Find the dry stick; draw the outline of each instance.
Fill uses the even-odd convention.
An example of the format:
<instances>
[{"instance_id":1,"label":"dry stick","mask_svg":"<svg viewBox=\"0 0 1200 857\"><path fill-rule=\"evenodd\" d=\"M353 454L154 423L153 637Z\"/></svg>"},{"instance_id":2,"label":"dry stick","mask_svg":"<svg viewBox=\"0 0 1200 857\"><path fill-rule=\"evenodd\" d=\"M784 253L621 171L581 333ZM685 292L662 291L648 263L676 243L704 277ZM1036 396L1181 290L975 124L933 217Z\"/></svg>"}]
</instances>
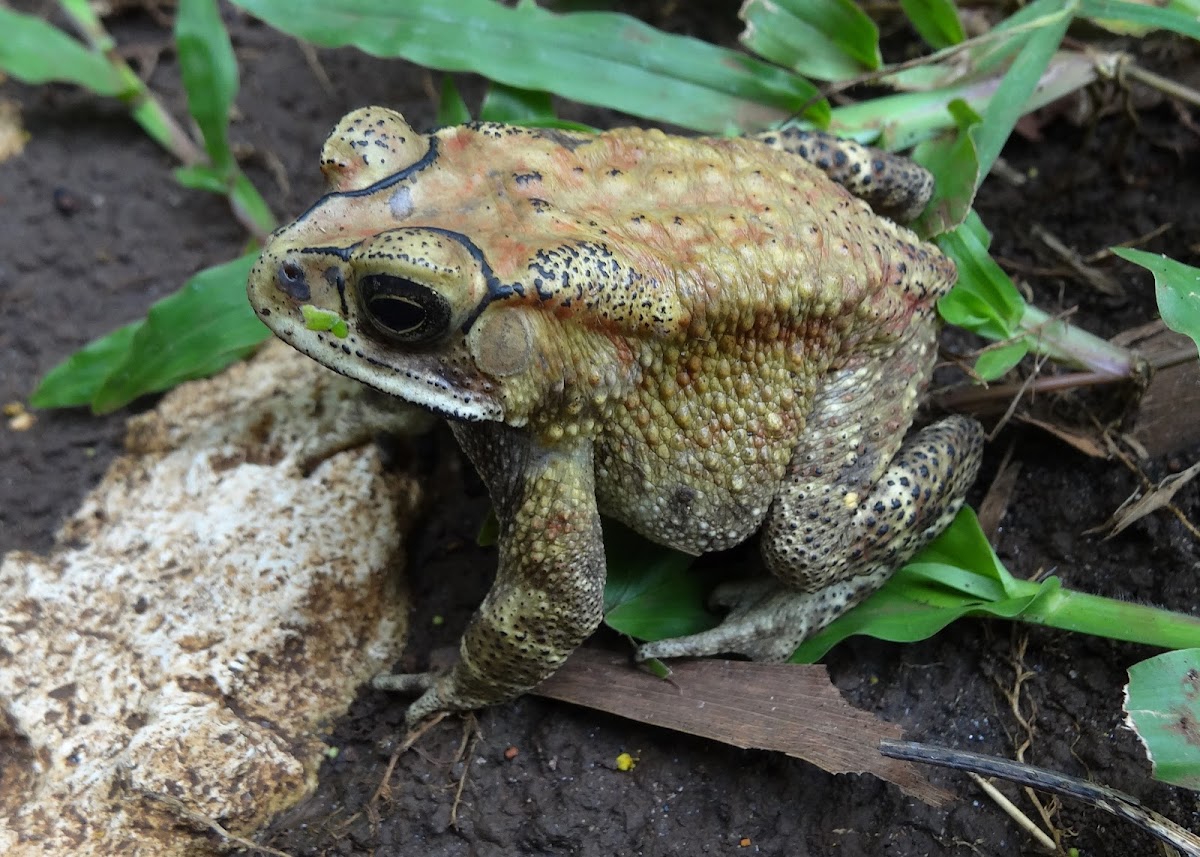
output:
<instances>
[{"instance_id":1,"label":"dry stick","mask_svg":"<svg viewBox=\"0 0 1200 857\"><path fill-rule=\"evenodd\" d=\"M1102 435L1110 441L1110 451L1123 464L1142 482L1143 492L1153 491L1156 486L1145 474L1120 448L1117 443L1110 438L1109 434L1106 430ZM1183 511L1173 501L1166 504L1165 508L1169 509L1194 538L1200 542L1200 530L1194 525ZM1099 428L1098 422L1092 417L1094 423Z\"/></svg>"},{"instance_id":2,"label":"dry stick","mask_svg":"<svg viewBox=\"0 0 1200 857\"><path fill-rule=\"evenodd\" d=\"M369 809L377 813L376 807L378 802L385 794L390 798L390 780L400 756L409 749L425 734L444 719L447 713L441 712L433 717L416 729L412 730L392 754L388 762L383 776L368 804Z\"/></svg>"},{"instance_id":3,"label":"dry stick","mask_svg":"<svg viewBox=\"0 0 1200 857\"><path fill-rule=\"evenodd\" d=\"M1059 848L1051 838L1033 822L1030 818L989 782L976 773L968 771L968 776L1011 818L1043 847L1050 852L1059 852Z\"/></svg>"},{"instance_id":4,"label":"dry stick","mask_svg":"<svg viewBox=\"0 0 1200 857\"><path fill-rule=\"evenodd\" d=\"M1032 386L1043 366L1050 358L1046 355L1036 355L1034 369L1030 375L1014 393L1008 406L1000 419L989 434L988 441L993 441L1010 420L1021 402L1025 394Z\"/></svg>"},{"instance_id":5,"label":"dry stick","mask_svg":"<svg viewBox=\"0 0 1200 857\"><path fill-rule=\"evenodd\" d=\"M138 788L137 793L164 804L175 813L196 824L211 829L225 842L253 851L269 854L275 857L293 857L288 853L253 841L232 833L213 818L191 809L176 797L162 793Z\"/></svg>"},{"instance_id":6,"label":"dry stick","mask_svg":"<svg viewBox=\"0 0 1200 857\"><path fill-rule=\"evenodd\" d=\"M1173 98L1200 106L1200 92L1168 78L1163 77L1139 66L1126 54L1121 53L1114 56L1115 62L1110 66L1096 61L1096 67L1099 72L1112 76L1123 86L1125 77L1132 78Z\"/></svg>"},{"instance_id":7,"label":"dry stick","mask_svg":"<svg viewBox=\"0 0 1200 857\"><path fill-rule=\"evenodd\" d=\"M1037 716L1037 707L1036 700L1027 696L1030 712L1027 718L1021 711L1022 691L1026 682L1035 675L1025 664L1025 655L1028 645L1028 633L1014 625L1013 631L1016 641L1009 661L1014 673L1014 682L1011 691L1000 685L1000 689L1008 699L1011 711L1018 724L1025 733L1024 739L1015 751L1016 759L1019 763L1025 763L1025 752L1032 746ZM1048 808L1038 797L1033 790L1027 787L1025 791L1027 797L1036 809L1047 829L1051 832L1056 850L1062 851L1062 835L1052 817L1057 808L1057 798L1052 799L1052 807Z\"/></svg>"},{"instance_id":8,"label":"dry stick","mask_svg":"<svg viewBox=\"0 0 1200 857\"><path fill-rule=\"evenodd\" d=\"M451 828L457 830L457 814L461 801L462 794L470 771L469 757L473 752L479 737L476 718L472 713L464 722L464 732L457 756L458 760L463 760L463 770L458 782L450 813L449 822Z\"/></svg>"},{"instance_id":9,"label":"dry stick","mask_svg":"<svg viewBox=\"0 0 1200 857\"><path fill-rule=\"evenodd\" d=\"M991 756L912 742L882 739L879 746L880 752L887 757L942 766L1008 780L1062 796L1076 799L1130 822L1190 857L1200 857L1200 838L1164 816L1145 807L1135 798L1113 789L1052 771Z\"/></svg>"}]
</instances>

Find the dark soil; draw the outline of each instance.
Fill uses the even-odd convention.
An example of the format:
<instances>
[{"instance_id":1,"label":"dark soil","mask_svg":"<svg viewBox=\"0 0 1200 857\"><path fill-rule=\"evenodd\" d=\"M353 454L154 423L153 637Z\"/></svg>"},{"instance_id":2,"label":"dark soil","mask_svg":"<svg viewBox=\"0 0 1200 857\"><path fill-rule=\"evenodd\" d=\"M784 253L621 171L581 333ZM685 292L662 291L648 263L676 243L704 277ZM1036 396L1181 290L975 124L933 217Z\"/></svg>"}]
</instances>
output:
<instances>
[{"instance_id":1,"label":"dark soil","mask_svg":"<svg viewBox=\"0 0 1200 857\"><path fill-rule=\"evenodd\" d=\"M961 797L946 809L931 809L870 776L830 776L800 761L727 747L532 697L480 713L478 738L462 755L463 721L445 720L401 758L376 824L365 810L402 731L403 702L366 690L328 738L340 753L325 765L318 794L280 819L261 840L294 855L702 854L1012 854L1033 849L1027 837L962 775L933 771L931 779ZM219 198L179 187L170 176L172 164L115 105L60 87L25 88L8 82L0 96L19 100L31 139L24 154L0 165L0 402L26 399L42 373L84 343L132 319L195 271L238 255L246 238ZM833 678L852 703L902 725L909 738L1010 757L1026 737L1009 707L1016 669L1030 672L1021 692L1021 711L1035 723L1027 761L1124 789L1187 827L1200 830L1200 811L1193 793L1156 784L1133 733L1122 726L1121 693L1128 665L1155 653L1143 647L998 622L965 621L922 644L899 646L863 639L839 647L828 659ZM1032 270L1058 264L1030 230L1035 221L1084 255L1172 222L1175 227L1146 246L1195 265L1200 233L1200 173L1195 169L1197 140L1166 106L1101 121L1088 131L1055 121L1037 143L1015 140L1003 154L1024 185L993 176L977 205L995 236L994 252ZM1138 483L1122 465L1086 458L1044 435L1009 428L992 444L976 503L1007 448L1023 466L996 544L1003 561L1020 577L1052 569L1069 587L1188 611L1196 605L1200 549L1175 517L1156 513L1107 543L1081 532L1103 521ZM432 123L437 76L418 68L343 51L317 53L332 86L327 90L295 42L239 15L230 15L243 79L234 131L252 178L284 219L318 196L317 154L326 133L346 110L373 102L399 108L419 126ZM54 530L117 454L127 412L99 419L83 412L49 412L25 433L0 427L0 550L49 548ZM416 635L407 667L425 665L431 652L451 645L489 583L495 552L473 546L486 498L444 432L429 442L441 457L431 505L411 555ZM1073 277L1028 276L1035 302L1051 311L1079 306L1075 321L1106 337L1155 317L1151 279L1128 265L1105 262L1129 287L1128 300L1103 298ZM1069 845L1093 855L1161 855L1155 841L1110 816L1069 802L1053 814ZM132 14L112 22L121 44L148 58L169 45L169 33L148 16ZM159 56L150 81L178 117L184 115L176 68L169 50ZM1145 465L1155 480L1195 460L1193 448ZM1194 483L1176 497L1184 513L1200 521L1200 491ZM621 121L597 110L572 114L599 126ZM615 770L621 751L638 757L631 773ZM462 79L463 90L478 97L480 82Z\"/></svg>"}]
</instances>

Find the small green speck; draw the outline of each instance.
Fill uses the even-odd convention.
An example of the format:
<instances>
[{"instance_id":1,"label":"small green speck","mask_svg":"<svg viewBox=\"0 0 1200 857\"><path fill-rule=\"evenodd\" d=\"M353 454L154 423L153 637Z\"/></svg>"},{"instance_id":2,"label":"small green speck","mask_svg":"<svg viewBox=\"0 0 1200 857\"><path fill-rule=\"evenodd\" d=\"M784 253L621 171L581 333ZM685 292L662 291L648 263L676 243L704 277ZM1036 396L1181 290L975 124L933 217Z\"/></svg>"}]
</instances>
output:
<instances>
[{"instance_id":1,"label":"small green speck","mask_svg":"<svg viewBox=\"0 0 1200 857\"><path fill-rule=\"evenodd\" d=\"M431 624L435 627L439 627L444 624L445 618L441 615L435 615L432 617Z\"/></svg>"},{"instance_id":2,"label":"small green speck","mask_svg":"<svg viewBox=\"0 0 1200 857\"><path fill-rule=\"evenodd\" d=\"M336 759L340 751L338 747L334 746L330 746L326 748L324 755L329 759Z\"/></svg>"},{"instance_id":3,"label":"small green speck","mask_svg":"<svg viewBox=\"0 0 1200 857\"><path fill-rule=\"evenodd\" d=\"M330 331L336 338L343 339L348 335L348 328L346 323L338 314L331 311L320 309L312 305L302 305L300 309L307 329L315 331Z\"/></svg>"}]
</instances>

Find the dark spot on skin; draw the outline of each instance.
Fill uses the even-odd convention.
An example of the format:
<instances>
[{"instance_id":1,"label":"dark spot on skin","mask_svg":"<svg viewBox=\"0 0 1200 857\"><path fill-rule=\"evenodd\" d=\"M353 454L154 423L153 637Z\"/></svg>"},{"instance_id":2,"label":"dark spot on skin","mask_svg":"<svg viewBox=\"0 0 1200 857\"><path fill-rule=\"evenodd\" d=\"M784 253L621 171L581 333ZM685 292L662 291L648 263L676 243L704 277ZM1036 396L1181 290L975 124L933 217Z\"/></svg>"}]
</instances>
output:
<instances>
[{"instance_id":1,"label":"dark spot on skin","mask_svg":"<svg viewBox=\"0 0 1200 857\"><path fill-rule=\"evenodd\" d=\"M682 518L688 514L698 495L697 491L689 486L678 486L673 493L670 500L673 511Z\"/></svg>"},{"instance_id":2,"label":"dark spot on skin","mask_svg":"<svg viewBox=\"0 0 1200 857\"><path fill-rule=\"evenodd\" d=\"M335 267L330 267L325 270L324 277L329 284L336 288L339 295L340 307L342 316L345 317L348 313L348 307L345 292L345 283L341 268Z\"/></svg>"}]
</instances>

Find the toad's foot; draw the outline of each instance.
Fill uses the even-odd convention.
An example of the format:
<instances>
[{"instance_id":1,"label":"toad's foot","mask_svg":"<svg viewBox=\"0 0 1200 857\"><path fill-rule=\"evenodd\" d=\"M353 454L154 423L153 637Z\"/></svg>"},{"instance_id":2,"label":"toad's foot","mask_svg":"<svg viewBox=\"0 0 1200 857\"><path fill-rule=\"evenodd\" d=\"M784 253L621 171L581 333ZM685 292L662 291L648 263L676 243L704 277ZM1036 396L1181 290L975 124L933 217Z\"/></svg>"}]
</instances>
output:
<instances>
[{"instance_id":1,"label":"toad's foot","mask_svg":"<svg viewBox=\"0 0 1200 857\"><path fill-rule=\"evenodd\" d=\"M723 653L737 653L762 662L785 662L803 641L814 634L832 616L836 616L849 607L863 587L863 582L857 579L836 584L820 592L806 593L792 590L770 577L723 584L713 591L710 601L714 606L731 608L718 627L696 634L644 644L636 652L637 659L691 657L707 656Z\"/></svg>"},{"instance_id":2,"label":"toad's foot","mask_svg":"<svg viewBox=\"0 0 1200 857\"><path fill-rule=\"evenodd\" d=\"M383 674L375 676L371 682L373 689L408 694L421 694L407 709L405 716L407 727L414 728L431 715L456 711L467 711L487 705L495 700L489 696L476 698L464 693L455 674L453 670L448 673L429 672L405 674Z\"/></svg>"}]
</instances>

